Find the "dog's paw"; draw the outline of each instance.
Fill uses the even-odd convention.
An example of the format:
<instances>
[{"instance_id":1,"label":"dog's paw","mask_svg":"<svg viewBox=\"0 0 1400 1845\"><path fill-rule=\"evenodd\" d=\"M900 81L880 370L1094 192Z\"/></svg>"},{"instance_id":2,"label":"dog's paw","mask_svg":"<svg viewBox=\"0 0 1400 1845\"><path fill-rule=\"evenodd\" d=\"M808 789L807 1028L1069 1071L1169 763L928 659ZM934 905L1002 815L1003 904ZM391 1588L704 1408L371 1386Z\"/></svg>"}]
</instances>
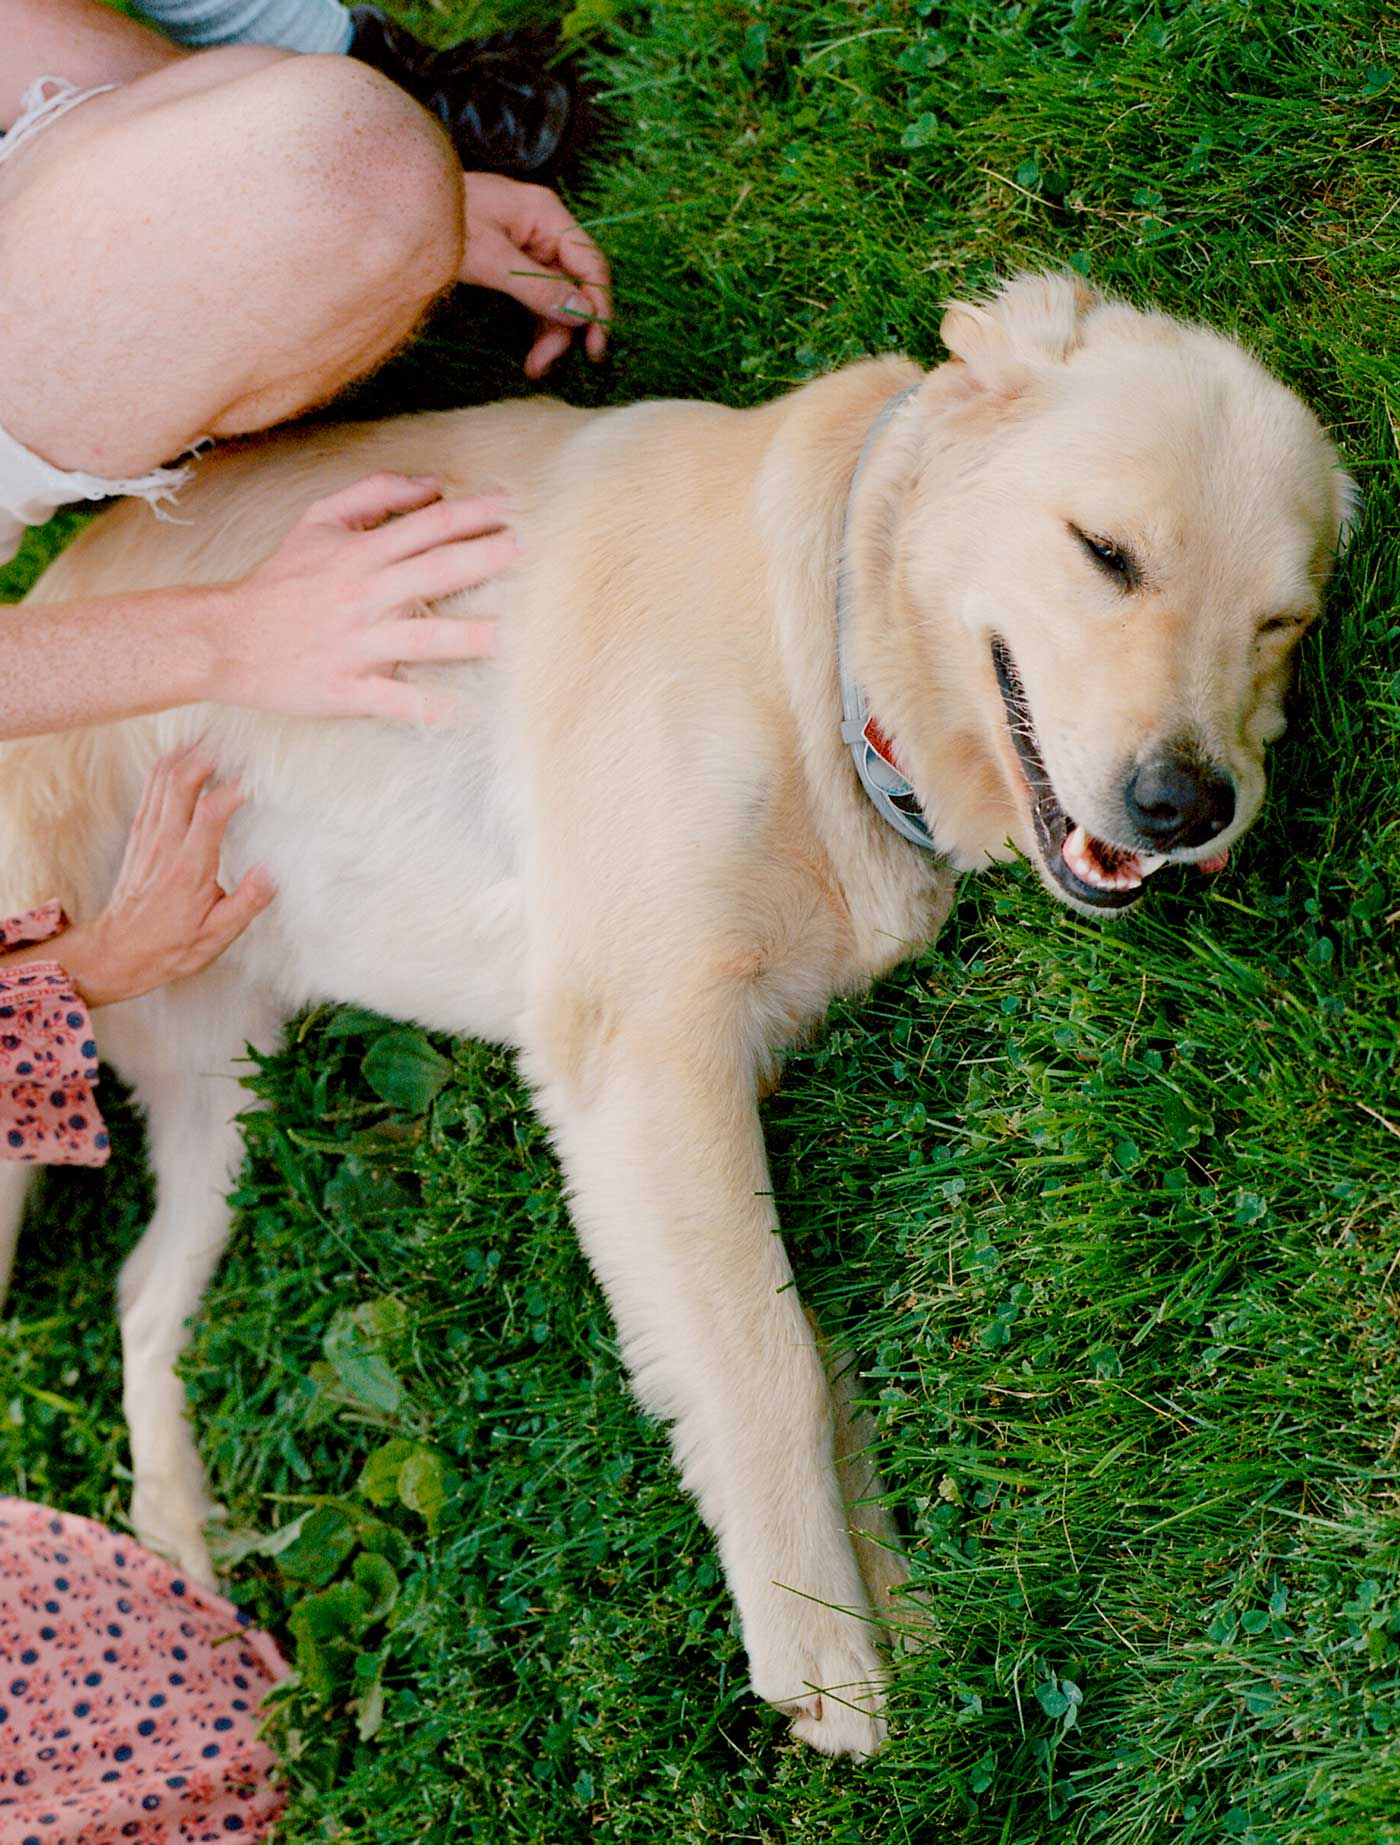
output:
<instances>
[{"instance_id":1,"label":"dog's paw","mask_svg":"<svg viewBox=\"0 0 1400 1845\"><path fill-rule=\"evenodd\" d=\"M858 1757L870 1756L883 1742L888 1731L882 1714L887 1674L875 1650L870 1626L854 1616L822 1609L823 1621L794 1636L792 1644L766 1650L761 1660L755 1658L751 1684L756 1695L792 1718L792 1735L827 1755Z\"/></svg>"},{"instance_id":2,"label":"dog's paw","mask_svg":"<svg viewBox=\"0 0 1400 1845\"><path fill-rule=\"evenodd\" d=\"M131 1502L132 1527L140 1544L169 1561L188 1578L206 1587L215 1587L216 1577L203 1529L204 1523L216 1511L201 1494L196 1498L169 1491L167 1486L136 1485Z\"/></svg>"},{"instance_id":3,"label":"dog's paw","mask_svg":"<svg viewBox=\"0 0 1400 1845\"><path fill-rule=\"evenodd\" d=\"M887 1734L887 1725L877 1709L884 1699L878 1688L867 1684L863 1686L847 1686L838 1691L818 1692L792 1709L791 1735L829 1756L861 1759L872 1754L882 1746Z\"/></svg>"}]
</instances>

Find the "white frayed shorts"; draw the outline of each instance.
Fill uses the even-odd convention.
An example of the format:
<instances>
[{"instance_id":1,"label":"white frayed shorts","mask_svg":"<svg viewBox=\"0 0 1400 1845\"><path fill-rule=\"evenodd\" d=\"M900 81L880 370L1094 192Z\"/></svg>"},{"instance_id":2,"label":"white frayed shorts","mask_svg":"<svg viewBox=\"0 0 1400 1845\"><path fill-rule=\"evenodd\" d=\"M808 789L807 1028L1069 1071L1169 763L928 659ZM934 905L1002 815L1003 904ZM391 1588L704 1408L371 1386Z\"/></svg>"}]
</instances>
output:
<instances>
[{"instance_id":1,"label":"white frayed shorts","mask_svg":"<svg viewBox=\"0 0 1400 1845\"><path fill-rule=\"evenodd\" d=\"M36 455L0 428L0 566L15 556L26 528L43 523L61 506L80 500L96 501L118 496L140 497L157 509L187 482L193 471L188 467L162 467L138 478L110 480L79 471L60 470ZM89 98L119 86L108 85L83 91L64 78L45 76L33 83L23 97L21 115L0 141L0 163L36 133Z\"/></svg>"}]
</instances>

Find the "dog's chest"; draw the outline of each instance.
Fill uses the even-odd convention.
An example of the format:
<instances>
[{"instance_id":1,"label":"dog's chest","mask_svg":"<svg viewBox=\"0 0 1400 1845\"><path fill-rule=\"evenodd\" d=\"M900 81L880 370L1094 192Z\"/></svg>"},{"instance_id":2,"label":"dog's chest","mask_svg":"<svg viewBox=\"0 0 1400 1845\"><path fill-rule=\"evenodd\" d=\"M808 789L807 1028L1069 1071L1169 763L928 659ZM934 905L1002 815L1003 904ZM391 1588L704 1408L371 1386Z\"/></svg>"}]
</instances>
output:
<instances>
[{"instance_id":1,"label":"dog's chest","mask_svg":"<svg viewBox=\"0 0 1400 1845\"><path fill-rule=\"evenodd\" d=\"M525 910L521 873L524 814L520 761L502 689L485 675L464 704L464 722L456 731L424 732L355 725L309 727L262 773L239 857L268 866L279 891L266 928L251 932L242 957L252 977L278 991L293 1008L315 1000L357 1004L454 1033L514 1044L524 1000Z\"/></svg>"}]
</instances>

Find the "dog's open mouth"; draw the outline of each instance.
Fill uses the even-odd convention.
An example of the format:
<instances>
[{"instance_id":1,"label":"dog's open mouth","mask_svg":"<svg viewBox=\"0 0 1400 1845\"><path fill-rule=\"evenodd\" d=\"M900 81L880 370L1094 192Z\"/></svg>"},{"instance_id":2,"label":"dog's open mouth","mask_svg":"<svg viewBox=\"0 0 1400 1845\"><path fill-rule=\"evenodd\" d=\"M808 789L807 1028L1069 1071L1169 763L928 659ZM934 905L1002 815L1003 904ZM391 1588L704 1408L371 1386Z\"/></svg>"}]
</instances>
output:
<instances>
[{"instance_id":1,"label":"dog's open mouth","mask_svg":"<svg viewBox=\"0 0 1400 1845\"><path fill-rule=\"evenodd\" d=\"M992 655L1010 733L1029 791L1033 824L1042 861L1053 881L1079 904L1105 910L1124 910L1137 902L1146 879L1168 861L1165 855L1139 852L1096 838L1064 812L1042 759L1026 694L1006 644L998 637L992 637ZM1201 862L1201 870L1216 871L1224 864L1224 857Z\"/></svg>"}]
</instances>

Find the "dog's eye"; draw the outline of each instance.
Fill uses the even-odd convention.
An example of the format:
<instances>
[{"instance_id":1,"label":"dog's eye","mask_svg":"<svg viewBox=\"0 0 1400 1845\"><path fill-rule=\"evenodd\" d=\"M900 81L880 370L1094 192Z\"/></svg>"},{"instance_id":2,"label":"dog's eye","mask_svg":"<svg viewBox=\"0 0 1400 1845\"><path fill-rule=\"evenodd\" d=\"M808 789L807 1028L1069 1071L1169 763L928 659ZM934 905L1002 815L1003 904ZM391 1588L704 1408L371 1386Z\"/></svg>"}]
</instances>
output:
<instances>
[{"instance_id":1,"label":"dog's eye","mask_svg":"<svg viewBox=\"0 0 1400 1845\"><path fill-rule=\"evenodd\" d=\"M1257 634L1259 638L1290 635L1299 631L1304 624L1305 618L1295 615L1279 615L1265 620L1258 625Z\"/></svg>"},{"instance_id":2,"label":"dog's eye","mask_svg":"<svg viewBox=\"0 0 1400 1845\"><path fill-rule=\"evenodd\" d=\"M1090 534L1073 525L1069 528L1077 540L1098 566L1125 588L1133 588L1138 581L1136 569L1130 556L1110 540Z\"/></svg>"}]
</instances>

